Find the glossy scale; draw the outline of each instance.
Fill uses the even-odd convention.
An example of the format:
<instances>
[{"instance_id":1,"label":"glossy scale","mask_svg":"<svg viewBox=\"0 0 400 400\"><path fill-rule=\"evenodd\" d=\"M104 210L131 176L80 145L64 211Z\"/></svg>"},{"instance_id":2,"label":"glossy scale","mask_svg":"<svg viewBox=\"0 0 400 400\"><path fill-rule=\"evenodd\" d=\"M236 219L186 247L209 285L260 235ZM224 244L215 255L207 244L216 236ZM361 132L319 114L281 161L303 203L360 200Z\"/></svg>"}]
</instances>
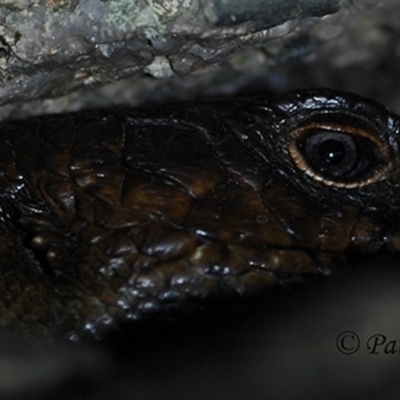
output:
<instances>
[{"instance_id":1,"label":"glossy scale","mask_svg":"<svg viewBox=\"0 0 400 400\"><path fill-rule=\"evenodd\" d=\"M279 97L188 103L134 110L127 109L97 110L1 123L0 130L2 145L0 149L0 286L0 328L17 332L78 338L87 334L99 337L122 322L140 320L142 316L176 308L185 308L209 298L246 296L308 276L329 274L347 254L399 250L399 170L398 165L399 119L377 103L358 96L320 89L290 93ZM339 149L334 162L344 152L356 167L338 164L346 173L336 170L334 176L324 177L325 167L317 165L303 153L304 146L312 146L309 155L316 152L326 130L333 141L347 135L343 143L334 143L333 149Z\"/></svg>"}]
</instances>

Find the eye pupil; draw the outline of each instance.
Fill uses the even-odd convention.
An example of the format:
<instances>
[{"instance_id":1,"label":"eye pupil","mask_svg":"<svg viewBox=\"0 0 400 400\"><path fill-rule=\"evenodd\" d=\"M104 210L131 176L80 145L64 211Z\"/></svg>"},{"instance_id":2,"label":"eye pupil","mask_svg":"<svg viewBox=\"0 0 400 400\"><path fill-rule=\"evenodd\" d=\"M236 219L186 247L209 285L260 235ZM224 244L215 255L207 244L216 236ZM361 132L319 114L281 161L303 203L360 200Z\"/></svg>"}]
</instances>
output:
<instances>
[{"instance_id":1,"label":"eye pupil","mask_svg":"<svg viewBox=\"0 0 400 400\"><path fill-rule=\"evenodd\" d=\"M345 157L346 150L344 144L336 140L331 139L323 142L319 147L319 156L321 163L333 166L338 165L342 162Z\"/></svg>"},{"instance_id":2,"label":"eye pupil","mask_svg":"<svg viewBox=\"0 0 400 400\"><path fill-rule=\"evenodd\" d=\"M346 134L322 130L318 130L306 138L303 144L306 158L311 166L317 171L321 172L330 177L339 177L348 174L354 167L358 159L359 152L355 142L351 136Z\"/></svg>"}]
</instances>

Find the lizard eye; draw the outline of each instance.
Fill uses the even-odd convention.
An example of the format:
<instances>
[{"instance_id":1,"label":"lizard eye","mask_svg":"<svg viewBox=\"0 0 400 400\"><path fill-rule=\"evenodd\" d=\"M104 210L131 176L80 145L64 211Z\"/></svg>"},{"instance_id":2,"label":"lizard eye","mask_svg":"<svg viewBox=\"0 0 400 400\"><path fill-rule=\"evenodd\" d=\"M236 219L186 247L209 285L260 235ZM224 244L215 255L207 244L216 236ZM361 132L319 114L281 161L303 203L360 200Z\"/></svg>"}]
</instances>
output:
<instances>
[{"instance_id":1,"label":"lizard eye","mask_svg":"<svg viewBox=\"0 0 400 400\"><path fill-rule=\"evenodd\" d=\"M387 149L374 132L354 124L343 124L317 120L306 122L289 133L289 141L288 146L290 155L295 165L313 179L327 185L345 188L354 188L364 186L378 181L387 170L390 164L389 155Z\"/></svg>"}]
</instances>

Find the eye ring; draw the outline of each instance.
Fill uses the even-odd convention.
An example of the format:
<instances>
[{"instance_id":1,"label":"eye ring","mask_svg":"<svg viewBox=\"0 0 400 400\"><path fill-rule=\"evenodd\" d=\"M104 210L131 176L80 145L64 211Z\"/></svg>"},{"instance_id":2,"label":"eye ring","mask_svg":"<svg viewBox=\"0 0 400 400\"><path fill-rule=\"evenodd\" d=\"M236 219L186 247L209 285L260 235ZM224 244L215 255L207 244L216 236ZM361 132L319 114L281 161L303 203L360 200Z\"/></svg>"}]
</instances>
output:
<instances>
[{"instance_id":1,"label":"eye ring","mask_svg":"<svg viewBox=\"0 0 400 400\"><path fill-rule=\"evenodd\" d=\"M367 129L351 124L342 124L326 121L311 121L303 124L290 132L288 136L288 151L295 166L315 181L339 188L353 189L372 184L383 178L391 166L389 151L383 142L379 140L375 134ZM320 149L312 150L316 143L320 145ZM315 160L316 153L320 161ZM345 164L350 161L354 164L349 165Z\"/></svg>"}]
</instances>

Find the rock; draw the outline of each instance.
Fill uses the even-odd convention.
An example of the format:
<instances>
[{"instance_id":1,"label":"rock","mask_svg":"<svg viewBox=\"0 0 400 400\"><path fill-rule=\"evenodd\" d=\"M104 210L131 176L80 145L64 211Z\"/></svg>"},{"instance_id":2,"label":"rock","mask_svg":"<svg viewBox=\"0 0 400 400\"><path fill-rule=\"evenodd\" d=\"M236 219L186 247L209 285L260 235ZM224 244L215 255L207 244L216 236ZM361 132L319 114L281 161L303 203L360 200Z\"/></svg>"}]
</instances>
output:
<instances>
[{"instance_id":1,"label":"rock","mask_svg":"<svg viewBox=\"0 0 400 400\"><path fill-rule=\"evenodd\" d=\"M252 0L245 3L239 0L154 0L150 2L142 0L75 0L43 1L35 0L15 1L0 1L0 97L2 105L39 99L39 103L24 107L20 105L1 110L3 118L16 112L20 117L33 112L42 112L126 102L137 104L147 100L165 100L177 91L168 89L171 82L186 93L177 98L209 94L200 88L216 87L215 93L233 92L243 84L243 76L251 76L254 69L263 68L265 73L275 66L285 64L295 58L304 58L342 34L355 17L363 15L378 2L369 0L350 1L328 0L267 0ZM78 89L92 89L129 78L128 82L118 83L110 89L100 89L101 96L89 94L75 94ZM47 99L63 96L74 92L66 102L62 100L55 103L43 102ZM235 77L228 90L224 76Z\"/></svg>"}]
</instances>

